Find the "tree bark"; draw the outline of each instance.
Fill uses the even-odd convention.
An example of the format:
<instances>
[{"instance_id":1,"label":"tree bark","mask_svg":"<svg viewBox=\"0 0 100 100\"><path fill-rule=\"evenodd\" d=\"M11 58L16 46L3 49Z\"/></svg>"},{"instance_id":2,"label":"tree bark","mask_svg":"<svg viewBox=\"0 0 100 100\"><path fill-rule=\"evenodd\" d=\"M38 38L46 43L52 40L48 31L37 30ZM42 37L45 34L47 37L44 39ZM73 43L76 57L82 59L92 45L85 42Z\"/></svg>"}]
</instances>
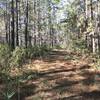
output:
<instances>
[{"instance_id":1,"label":"tree bark","mask_svg":"<svg viewBox=\"0 0 100 100\"><path fill-rule=\"evenodd\" d=\"M12 49L15 49L15 20L14 7L14 0L12 0L11 5L11 13L12 17L11 24L11 45Z\"/></svg>"}]
</instances>

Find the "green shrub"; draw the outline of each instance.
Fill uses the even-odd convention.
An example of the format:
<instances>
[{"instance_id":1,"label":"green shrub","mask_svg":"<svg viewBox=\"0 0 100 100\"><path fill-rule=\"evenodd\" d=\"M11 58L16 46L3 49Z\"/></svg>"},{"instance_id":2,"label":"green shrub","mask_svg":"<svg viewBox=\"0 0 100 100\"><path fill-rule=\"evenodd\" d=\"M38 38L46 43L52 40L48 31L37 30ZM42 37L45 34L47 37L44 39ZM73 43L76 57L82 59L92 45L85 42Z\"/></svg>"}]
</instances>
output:
<instances>
[{"instance_id":1,"label":"green shrub","mask_svg":"<svg viewBox=\"0 0 100 100\"><path fill-rule=\"evenodd\" d=\"M9 59L11 55L11 51L8 45L6 45L0 44L0 70L5 70L3 69L7 68L8 65L9 67Z\"/></svg>"},{"instance_id":2,"label":"green shrub","mask_svg":"<svg viewBox=\"0 0 100 100\"><path fill-rule=\"evenodd\" d=\"M56 45L55 48L57 49L61 49L63 48L59 45Z\"/></svg>"},{"instance_id":3,"label":"green shrub","mask_svg":"<svg viewBox=\"0 0 100 100\"><path fill-rule=\"evenodd\" d=\"M21 47L16 47L15 50L11 51L8 45L0 45L0 68L4 68L4 65L6 68L5 64L7 64L7 66L13 67L17 67L23 65L21 64L25 63L26 60L31 59L35 57L37 57L44 56L48 54L48 50L49 52L51 50L49 46L45 45L41 45L40 47L38 46L31 47L27 48Z\"/></svg>"},{"instance_id":4,"label":"green shrub","mask_svg":"<svg viewBox=\"0 0 100 100\"><path fill-rule=\"evenodd\" d=\"M10 66L17 66L15 67L20 66L25 62L27 54L26 53L26 49L22 47L23 48L19 47L16 47L14 51L12 52L12 56L10 60Z\"/></svg>"},{"instance_id":5,"label":"green shrub","mask_svg":"<svg viewBox=\"0 0 100 100\"><path fill-rule=\"evenodd\" d=\"M74 39L72 48L75 52L76 51L80 53L87 53L88 51L86 47L86 43L85 40L81 39L77 40L75 40Z\"/></svg>"},{"instance_id":6,"label":"green shrub","mask_svg":"<svg viewBox=\"0 0 100 100\"><path fill-rule=\"evenodd\" d=\"M26 49L27 53L27 58L31 59L37 56L38 56L38 52L39 52L37 45L36 47L31 47Z\"/></svg>"},{"instance_id":7,"label":"green shrub","mask_svg":"<svg viewBox=\"0 0 100 100\"><path fill-rule=\"evenodd\" d=\"M12 100L12 98L15 94L16 92L14 88L15 88L15 84L14 86L15 81L13 80L12 79L9 75L10 74L6 74L6 73L2 75L3 85L4 83L5 87L3 91L1 93L4 99L2 100Z\"/></svg>"},{"instance_id":8,"label":"green shrub","mask_svg":"<svg viewBox=\"0 0 100 100\"><path fill-rule=\"evenodd\" d=\"M33 47L33 56L36 57L40 56L40 48L38 46L34 46L36 47Z\"/></svg>"},{"instance_id":9,"label":"green shrub","mask_svg":"<svg viewBox=\"0 0 100 100\"><path fill-rule=\"evenodd\" d=\"M39 49L40 51L40 55L43 56L47 55L50 50L51 52L51 48L50 47L46 45L42 45Z\"/></svg>"},{"instance_id":10,"label":"green shrub","mask_svg":"<svg viewBox=\"0 0 100 100\"><path fill-rule=\"evenodd\" d=\"M28 58L32 58L31 59L35 57L43 56L47 55L48 51L52 50L48 47L49 46L43 45L39 46L41 47L37 46L29 48L27 48L27 54Z\"/></svg>"}]
</instances>

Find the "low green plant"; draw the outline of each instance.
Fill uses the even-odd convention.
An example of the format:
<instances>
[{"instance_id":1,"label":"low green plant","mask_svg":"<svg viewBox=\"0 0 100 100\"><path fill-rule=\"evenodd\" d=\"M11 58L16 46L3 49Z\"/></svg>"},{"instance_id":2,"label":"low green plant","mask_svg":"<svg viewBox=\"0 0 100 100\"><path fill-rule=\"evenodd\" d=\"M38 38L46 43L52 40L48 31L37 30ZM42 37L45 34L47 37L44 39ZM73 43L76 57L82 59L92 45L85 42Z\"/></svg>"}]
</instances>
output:
<instances>
[{"instance_id":1,"label":"low green plant","mask_svg":"<svg viewBox=\"0 0 100 100\"><path fill-rule=\"evenodd\" d=\"M84 39L81 39L77 40L73 40L73 42L72 49L77 52L82 53L80 54L88 53L88 51L86 47L86 43Z\"/></svg>"},{"instance_id":2,"label":"low green plant","mask_svg":"<svg viewBox=\"0 0 100 100\"><path fill-rule=\"evenodd\" d=\"M2 71L8 68L9 66L9 59L11 56L11 51L8 45L6 45L0 44L0 71ZM5 65L6 63L6 67Z\"/></svg>"},{"instance_id":3,"label":"low green plant","mask_svg":"<svg viewBox=\"0 0 100 100\"><path fill-rule=\"evenodd\" d=\"M40 46L36 46L29 48L27 48L27 57L33 59L31 58L37 57L44 56L48 54L48 50L49 51L52 49L48 46L46 45L42 45Z\"/></svg>"},{"instance_id":4,"label":"low green plant","mask_svg":"<svg viewBox=\"0 0 100 100\"><path fill-rule=\"evenodd\" d=\"M10 66L16 66L17 67L22 65L25 61L27 54L26 53L26 49L22 47L16 47L14 51L13 50L12 55L10 61Z\"/></svg>"},{"instance_id":5,"label":"low green plant","mask_svg":"<svg viewBox=\"0 0 100 100\"><path fill-rule=\"evenodd\" d=\"M30 60L31 57L31 59L40 55L39 54L40 51L38 46L33 47L27 48L27 56Z\"/></svg>"},{"instance_id":6,"label":"low green plant","mask_svg":"<svg viewBox=\"0 0 100 100\"><path fill-rule=\"evenodd\" d=\"M16 47L15 50L11 51L11 50L8 45L0 45L0 69L1 67L4 68L5 64L5 62L8 66L13 67L18 67L22 65L24 63L25 63L26 60L31 59L35 57L37 57L46 56L51 49L49 46L45 45L30 47L26 48L22 47Z\"/></svg>"},{"instance_id":7,"label":"low green plant","mask_svg":"<svg viewBox=\"0 0 100 100\"><path fill-rule=\"evenodd\" d=\"M22 47L16 47L15 50L12 51L9 47L8 45L0 44L0 72L3 76L2 78L4 82L5 86L4 91L2 91L2 93L4 100L12 100L12 98L15 94L16 92L14 84L18 84L19 87L20 79L17 79L17 81L15 82L16 79L13 80L12 80L10 76L10 72L12 67L17 67L22 66L22 65L26 60L31 59L34 57L36 57L43 56L48 54L48 51L52 50L48 47L50 46L45 45L41 45L40 47L38 46L26 48ZM34 76L30 76L28 78L30 79Z\"/></svg>"},{"instance_id":8,"label":"low green plant","mask_svg":"<svg viewBox=\"0 0 100 100\"><path fill-rule=\"evenodd\" d=\"M14 97L15 92L10 90L8 91L7 91L3 93L2 92L4 99L5 100L12 100L13 95Z\"/></svg>"},{"instance_id":9,"label":"low green plant","mask_svg":"<svg viewBox=\"0 0 100 100\"><path fill-rule=\"evenodd\" d=\"M12 100L12 98L16 92L14 89L14 84L13 86L14 82L11 78L9 74L9 70L8 72L7 69L5 73L1 73L3 74L1 75L3 83L5 86L2 92L3 99L6 100Z\"/></svg>"},{"instance_id":10,"label":"low green plant","mask_svg":"<svg viewBox=\"0 0 100 100\"><path fill-rule=\"evenodd\" d=\"M46 45L42 45L39 50L40 50L40 55L43 56L47 55L50 50L51 52L51 48L50 47Z\"/></svg>"},{"instance_id":11,"label":"low green plant","mask_svg":"<svg viewBox=\"0 0 100 100\"><path fill-rule=\"evenodd\" d=\"M73 60L73 56L69 55L66 55L65 58L65 60Z\"/></svg>"},{"instance_id":12,"label":"low green plant","mask_svg":"<svg viewBox=\"0 0 100 100\"><path fill-rule=\"evenodd\" d=\"M57 49L61 49L63 48L59 45L56 45L55 48Z\"/></svg>"},{"instance_id":13,"label":"low green plant","mask_svg":"<svg viewBox=\"0 0 100 100\"><path fill-rule=\"evenodd\" d=\"M29 59L33 59L34 57L38 57L47 55L48 51L50 51L50 48L49 47L45 45L41 45L40 47L38 46L25 48L23 47L16 47L14 51L12 53L10 59L10 66L13 66L17 67L22 65L25 61Z\"/></svg>"}]
</instances>

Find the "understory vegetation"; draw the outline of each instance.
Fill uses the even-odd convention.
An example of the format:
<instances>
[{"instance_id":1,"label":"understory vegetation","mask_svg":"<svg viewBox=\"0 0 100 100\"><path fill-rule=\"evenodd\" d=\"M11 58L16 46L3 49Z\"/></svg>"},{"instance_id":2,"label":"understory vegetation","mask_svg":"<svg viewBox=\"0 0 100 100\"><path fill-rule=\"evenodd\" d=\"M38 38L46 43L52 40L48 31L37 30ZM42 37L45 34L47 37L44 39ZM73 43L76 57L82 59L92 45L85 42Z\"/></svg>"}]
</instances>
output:
<instances>
[{"instance_id":1,"label":"understory vegetation","mask_svg":"<svg viewBox=\"0 0 100 100\"><path fill-rule=\"evenodd\" d=\"M3 96L4 98L4 100L12 100L12 97L15 95L16 91L17 93L16 88L19 88L20 81L21 82L25 79L22 77L18 77L17 79L17 75L14 80L10 75L12 67L13 68L18 68L18 69L22 67L24 63L25 66L25 63L29 63L28 59L29 60L34 59L38 57L44 57L48 55L48 52L52 51L51 50L48 46L44 45L43 45L40 47L36 46L38 47L34 46L36 47L30 47L26 49L25 47L16 47L15 50L12 51L10 47L8 45L0 44L0 78L3 82L5 85L5 89L1 92L0 90L1 95L0 96ZM26 78L25 80L27 80Z\"/></svg>"},{"instance_id":2,"label":"understory vegetation","mask_svg":"<svg viewBox=\"0 0 100 100\"><path fill-rule=\"evenodd\" d=\"M0 66L1 69L4 68L4 65L6 69L7 65L9 68L9 66L13 67L11 66L15 67L13 66L17 67L21 66L23 64L27 61L29 60L27 59L33 59L33 58L46 56L49 54L47 53L51 51L51 48L45 45L43 45L40 47L37 46L33 47L26 48L24 47L16 47L14 51L11 51L11 48L7 45L0 44L0 60L1 60L0 64L1 68Z\"/></svg>"}]
</instances>

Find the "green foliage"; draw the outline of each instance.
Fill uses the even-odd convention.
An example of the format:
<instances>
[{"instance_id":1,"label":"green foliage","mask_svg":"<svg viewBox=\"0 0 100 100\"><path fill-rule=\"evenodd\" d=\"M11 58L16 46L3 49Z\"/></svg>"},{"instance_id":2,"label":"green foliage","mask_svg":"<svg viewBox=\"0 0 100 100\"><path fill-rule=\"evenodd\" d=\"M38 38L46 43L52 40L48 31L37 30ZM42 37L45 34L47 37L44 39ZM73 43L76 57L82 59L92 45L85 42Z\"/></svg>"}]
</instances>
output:
<instances>
[{"instance_id":1,"label":"green foliage","mask_svg":"<svg viewBox=\"0 0 100 100\"><path fill-rule=\"evenodd\" d=\"M82 53L86 53L87 52L86 43L84 39L81 39L77 40L73 40L73 44L72 49L77 52Z\"/></svg>"},{"instance_id":2,"label":"green foliage","mask_svg":"<svg viewBox=\"0 0 100 100\"><path fill-rule=\"evenodd\" d=\"M63 48L59 45L56 45L55 48L57 49L61 49Z\"/></svg>"},{"instance_id":3,"label":"green foliage","mask_svg":"<svg viewBox=\"0 0 100 100\"><path fill-rule=\"evenodd\" d=\"M27 48L27 57L32 59L33 58L39 56L39 50L38 46L33 47Z\"/></svg>"},{"instance_id":4,"label":"green foliage","mask_svg":"<svg viewBox=\"0 0 100 100\"><path fill-rule=\"evenodd\" d=\"M40 48L40 55L43 56L47 55L48 53L51 49L50 47L46 45L42 45Z\"/></svg>"},{"instance_id":5,"label":"green foliage","mask_svg":"<svg viewBox=\"0 0 100 100\"><path fill-rule=\"evenodd\" d=\"M100 70L100 55L98 54L91 54L91 57L93 61L94 65L94 67L98 70Z\"/></svg>"},{"instance_id":6,"label":"green foliage","mask_svg":"<svg viewBox=\"0 0 100 100\"><path fill-rule=\"evenodd\" d=\"M59 0L53 0L53 2L58 3L61 1Z\"/></svg>"},{"instance_id":7,"label":"green foliage","mask_svg":"<svg viewBox=\"0 0 100 100\"><path fill-rule=\"evenodd\" d=\"M73 56L69 55L66 55L65 58L65 60L73 60Z\"/></svg>"},{"instance_id":8,"label":"green foliage","mask_svg":"<svg viewBox=\"0 0 100 100\"><path fill-rule=\"evenodd\" d=\"M28 58L32 58L36 57L43 56L47 55L48 51L50 51L51 50L49 46L45 45L41 45L40 47L38 46L32 47L27 49L27 54Z\"/></svg>"},{"instance_id":9,"label":"green foliage","mask_svg":"<svg viewBox=\"0 0 100 100\"><path fill-rule=\"evenodd\" d=\"M97 58L96 67L99 71L100 69L100 57L98 60Z\"/></svg>"},{"instance_id":10,"label":"green foliage","mask_svg":"<svg viewBox=\"0 0 100 100\"><path fill-rule=\"evenodd\" d=\"M28 58L32 58L33 57L42 55L43 56L49 53L47 52L50 50L51 50L49 46L45 45L41 45L40 47L36 46L35 47L27 48L28 49L21 47L16 47L15 49L11 54L10 59L9 57L10 61L10 65L12 66L16 66L14 67L19 66ZM3 94L2 92L4 98L6 98L3 100L11 100L14 95L14 94L17 92L13 90L14 87L12 86L14 86L12 82L13 81L9 81L11 80L8 76L4 78L6 79L4 80L8 80L6 82L6 88L7 88L4 92L3 90ZM30 79L34 77L34 75L33 77L32 75L27 78ZM72 59L70 56L66 59ZM46 85L49 86L47 85L51 86L45 82Z\"/></svg>"},{"instance_id":11,"label":"green foliage","mask_svg":"<svg viewBox=\"0 0 100 100\"><path fill-rule=\"evenodd\" d=\"M44 56L48 54L48 51L52 50L51 49L49 46L45 45L41 45L40 47L38 46L25 48L23 47L16 47L14 51L11 51L11 50L8 45L4 45L0 44L0 70L3 70L1 71L6 70L8 69L6 68L14 67L18 67L22 65L24 63L25 63L26 60L31 59L35 57L37 57Z\"/></svg>"},{"instance_id":12,"label":"green foliage","mask_svg":"<svg viewBox=\"0 0 100 100\"><path fill-rule=\"evenodd\" d=\"M6 73L5 73L1 75L3 82L5 85L5 87L3 91L2 90L2 95L4 99L2 100L12 100L12 98L16 92L14 89L15 86L14 85L13 86L14 82L10 76L9 76L8 72Z\"/></svg>"},{"instance_id":13,"label":"green foliage","mask_svg":"<svg viewBox=\"0 0 100 100\"><path fill-rule=\"evenodd\" d=\"M9 64L9 59L11 55L11 52L9 47L7 46L9 45L6 45L0 44L0 70L2 70L6 68Z\"/></svg>"},{"instance_id":14,"label":"green foliage","mask_svg":"<svg viewBox=\"0 0 100 100\"><path fill-rule=\"evenodd\" d=\"M10 90L3 93L4 100L11 100L15 93L16 92Z\"/></svg>"},{"instance_id":15,"label":"green foliage","mask_svg":"<svg viewBox=\"0 0 100 100\"><path fill-rule=\"evenodd\" d=\"M66 8L67 16L66 21L65 21L67 24L66 28L67 26L69 31L69 28L72 32L73 28L76 29L77 27L77 10L75 6L71 4L69 6L68 4Z\"/></svg>"},{"instance_id":16,"label":"green foliage","mask_svg":"<svg viewBox=\"0 0 100 100\"><path fill-rule=\"evenodd\" d=\"M21 47L23 48L19 47L16 47L14 51L12 52L12 56L10 60L10 66L20 66L25 62L26 56L26 52L25 48Z\"/></svg>"},{"instance_id":17,"label":"green foliage","mask_svg":"<svg viewBox=\"0 0 100 100\"><path fill-rule=\"evenodd\" d=\"M10 60L10 66L14 66L12 67L16 66L15 67L21 66L24 62L25 63L26 60L31 59L35 57L38 57L47 55L48 51L50 51L50 48L48 46L44 45L43 45L39 47L38 46L26 48L22 47L16 47L14 51L12 53Z\"/></svg>"}]
</instances>

